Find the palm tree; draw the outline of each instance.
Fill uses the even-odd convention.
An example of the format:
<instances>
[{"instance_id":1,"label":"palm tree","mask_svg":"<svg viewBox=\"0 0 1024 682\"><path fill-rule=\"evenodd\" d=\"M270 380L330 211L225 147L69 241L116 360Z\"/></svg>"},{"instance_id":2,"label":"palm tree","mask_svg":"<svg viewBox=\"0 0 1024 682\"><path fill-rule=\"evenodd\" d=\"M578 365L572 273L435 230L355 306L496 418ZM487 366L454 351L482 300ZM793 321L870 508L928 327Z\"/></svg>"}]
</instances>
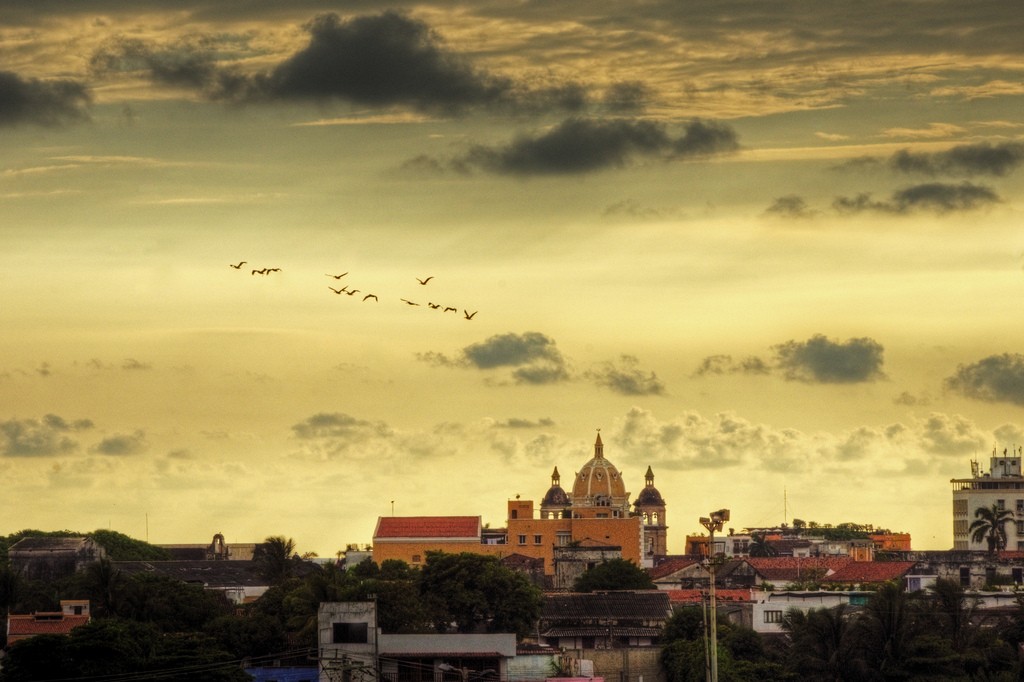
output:
<instances>
[{"instance_id":1,"label":"palm tree","mask_svg":"<svg viewBox=\"0 0 1024 682\"><path fill-rule=\"evenodd\" d=\"M755 533L751 533L751 540L748 552L751 557L772 557L777 555L775 548L771 546L766 537L766 532Z\"/></svg>"},{"instance_id":2,"label":"palm tree","mask_svg":"<svg viewBox=\"0 0 1024 682\"><path fill-rule=\"evenodd\" d=\"M279 585L292 576L294 563L295 543L293 539L280 536L272 536L266 538L263 544L259 546L254 554L254 559L260 566L262 575L273 585Z\"/></svg>"},{"instance_id":3,"label":"palm tree","mask_svg":"<svg viewBox=\"0 0 1024 682\"><path fill-rule=\"evenodd\" d=\"M971 540L976 543L987 542L988 552L993 555L998 551L1006 547L1008 535L1005 527L1013 518L1013 512L1007 509L1001 508L998 503L993 503L991 507L978 507L975 512L976 520L972 522L969 528Z\"/></svg>"}]
</instances>

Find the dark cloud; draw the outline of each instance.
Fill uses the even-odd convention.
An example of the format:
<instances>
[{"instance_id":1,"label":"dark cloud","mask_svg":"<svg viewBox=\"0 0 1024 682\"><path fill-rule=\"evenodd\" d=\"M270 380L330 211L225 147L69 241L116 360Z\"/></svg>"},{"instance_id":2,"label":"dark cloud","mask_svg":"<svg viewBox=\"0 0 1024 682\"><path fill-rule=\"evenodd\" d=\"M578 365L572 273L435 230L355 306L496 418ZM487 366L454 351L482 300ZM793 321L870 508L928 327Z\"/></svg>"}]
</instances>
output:
<instances>
[{"instance_id":1,"label":"dark cloud","mask_svg":"<svg viewBox=\"0 0 1024 682\"><path fill-rule=\"evenodd\" d=\"M513 88L512 81L473 68L466 59L445 49L441 40L426 24L395 11L343 19L335 14L322 14L305 26L311 36L308 45L267 73L253 77L221 74L220 96L236 100L320 100L338 98L362 104L379 105L408 105L423 110L455 110L469 106L497 103L508 98Z\"/></svg>"},{"instance_id":2,"label":"dark cloud","mask_svg":"<svg viewBox=\"0 0 1024 682\"><path fill-rule=\"evenodd\" d=\"M814 216L816 212L810 209L803 198L797 195L787 195L785 196L776 198L772 204L764 211L765 215L770 216L788 218L810 218Z\"/></svg>"},{"instance_id":3,"label":"dark cloud","mask_svg":"<svg viewBox=\"0 0 1024 682\"><path fill-rule=\"evenodd\" d=\"M648 102L654 94L650 87L639 81L623 81L612 84L604 93L603 102L606 108L613 113L636 113L644 110Z\"/></svg>"},{"instance_id":4,"label":"dark cloud","mask_svg":"<svg viewBox=\"0 0 1024 682\"><path fill-rule=\"evenodd\" d=\"M654 121L573 117L537 136L521 135L504 147L475 146L457 162L491 172L518 175L555 174L578 174L625 166L636 156L659 156L666 159L702 158L734 151L738 148L736 133L726 125L714 122L694 121L687 125L682 136L673 140L663 124Z\"/></svg>"},{"instance_id":5,"label":"dark cloud","mask_svg":"<svg viewBox=\"0 0 1024 682\"><path fill-rule=\"evenodd\" d=\"M707 157L734 152L739 149L738 136L732 128L721 122L696 120L686 126L683 136L673 142L673 151L676 156L684 158L699 157Z\"/></svg>"},{"instance_id":6,"label":"dark cloud","mask_svg":"<svg viewBox=\"0 0 1024 682\"><path fill-rule=\"evenodd\" d=\"M144 431L138 430L131 434L119 434L105 438L90 450L92 453L114 456L127 456L140 454L148 450L149 446Z\"/></svg>"},{"instance_id":7,"label":"dark cloud","mask_svg":"<svg viewBox=\"0 0 1024 682\"><path fill-rule=\"evenodd\" d=\"M144 72L156 83L194 88L208 88L215 80L217 73L213 37L193 35L184 38L177 43L165 45L150 44L138 39L116 36L105 41L90 57L90 70L98 76Z\"/></svg>"},{"instance_id":8,"label":"dark cloud","mask_svg":"<svg viewBox=\"0 0 1024 682\"><path fill-rule=\"evenodd\" d=\"M512 377L517 383L538 384L556 383L570 378L565 359L557 348L554 340L539 332L527 332L523 334L509 333L492 336L482 342L466 346L455 358L434 351L417 354L417 359L439 367L469 367L485 370L507 367L513 368Z\"/></svg>"},{"instance_id":9,"label":"dark cloud","mask_svg":"<svg viewBox=\"0 0 1024 682\"><path fill-rule=\"evenodd\" d=\"M632 396L653 395L663 395L666 388L653 371L648 373L640 370L638 358L628 355L623 355L615 362L605 362L597 368L586 373L586 377L601 386L606 387L619 394Z\"/></svg>"},{"instance_id":10,"label":"dark cloud","mask_svg":"<svg viewBox=\"0 0 1024 682\"><path fill-rule=\"evenodd\" d=\"M49 456L72 453L78 450L79 446L68 434L93 428L93 423L89 420L83 419L70 422L57 415L49 414L40 420L30 419L0 422L0 454L7 456Z\"/></svg>"},{"instance_id":11,"label":"dark cloud","mask_svg":"<svg viewBox=\"0 0 1024 682\"><path fill-rule=\"evenodd\" d=\"M532 420L517 418L510 418L504 421L495 423L495 428L513 429L547 428L555 425L554 419L548 418L541 418L538 420Z\"/></svg>"},{"instance_id":12,"label":"dark cloud","mask_svg":"<svg viewBox=\"0 0 1024 682\"><path fill-rule=\"evenodd\" d=\"M913 186L893 193L889 201L874 201L868 193L859 194L855 197L839 197L833 203L833 209L844 214L855 214L869 211L896 214L908 214L922 209L942 214L957 211L966 211L978 209L1001 201L998 195L989 187L964 182L958 185L943 183L929 183Z\"/></svg>"},{"instance_id":13,"label":"dark cloud","mask_svg":"<svg viewBox=\"0 0 1024 682\"><path fill-rule=\"evenodd\" d=\"M55 126L89 119L87 108L92 100L84 84L71 80L51 80L25 79L14 73L7 71L0 71L0 127L24 124L32 124L46 126Z\"/></svg>"},{"instance_id":14,"label":"dark cloud","mask_svg":"<svg viewBox=\"0 0 1024 682\"><path fill-rule=\"evenodd\" d=\"M725 354L704 357L697 369L693 372L693 376L717 375L742 373L747 374L756 374L761 375L770 373L771 368L767 362L757 356L749 356L735 362L731 355Z\"/></svg>"},{"instance_id":15,"label":"dark cloud","mask_svg":"<svg viewBox=\"0 0 1024 682\"><path fill-rule=\"evenodd\" d=\"M147 363L141 362L133 358L128 358L123 361L121 367L122 369L131 371L138 370L147 370L152 368L151 364Z\"/></svg>"},{"instance_id":16,"label":"dark cloud","mask_svg":"<svg viewBox=\"0 0 1024 682\"><path fill-rule=\"evenodd\" d=\"M869 338L850 339L845 342L835 342L822 335L816 335L804 342L792 340L773 347L777 367L783 371L786 379L815 383L851 383L871 381L885 377L882 369L884 349L879 343Z\"/></svg>"},{"instance_id":17,"label":"dark cloud","mask_svg":"<svg viewBox=\"0 0 1024 682\"><path fill-rule=\"evenodd\" d=\"M987 357L968 365L959 365L955 374L945 380L945 387L966 397L989 402L1004 402L1024 406L1024 355L1004 353Z\"/></svg>"},{"instance_id":18,"label":"dark cloud","mask_svg":"<svg viewBox=\"0 0 1024 682\"><path fill-rule=\"evenodd\" d=\"M291 427L296 437L300 439L338 439L349 441L361 442L373 437L386 437L391 435L391 429L382 422L372 422L355 418L346 413L318 413Z\"/></svg>"},{"instance_id":19,"label":"dark cloud","mask_svg":"<svg viewBox=\"0 0 1024 682\"><path fill-rule=\"evenodd\" d=\"M980 175L1004 176L1017 168L1024 160L1024 143L1008 142L993 145L987 142L973 144L959 145L945 151L932 153L915 152L905 149L894 154L889 160L890 167L897 171L905 173L920 173L931 175L973 176Z\"/></svg>"},{"instance_id":20,"label":"dark cloud","mask_svg":"<svg viewBox=\"0 0 1024 682\"><path fill-rule=\"evenodd\" d=\"M482 342L467 346L462 352L464 358L472 365L481 369L486 369L504 366L519 366L540 361L547 361L561 365L564 361L553 340L540 332L527 332L523 334L508 333L493 336Z\"/></svg>"}]
</instances>

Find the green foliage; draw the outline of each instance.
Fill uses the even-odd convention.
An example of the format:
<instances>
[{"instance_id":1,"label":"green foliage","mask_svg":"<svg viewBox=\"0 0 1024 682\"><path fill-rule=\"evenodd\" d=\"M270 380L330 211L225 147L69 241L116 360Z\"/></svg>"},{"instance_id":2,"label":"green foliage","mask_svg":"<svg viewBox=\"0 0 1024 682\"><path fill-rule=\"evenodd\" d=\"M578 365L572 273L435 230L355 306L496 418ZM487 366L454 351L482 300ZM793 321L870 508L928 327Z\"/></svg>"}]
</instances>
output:
<instances>
[{"instance_id":1,"label":"green foliage","mask_svg":"<svg viewBox=\"0 0 1024 682\"><path fill-rule=\"evenodd\" d=\"M578 592L591 592L601 590L634 590L657 589L648 573L631 561L625 559L615 558L601 563L585 572L574 582L573 589Z\"/></svg>"},{"instance_id":2,"label":"green foliage","mask_svg":"<svg viewBox=\"0 0 1024 682\"><path fill-rule=\"evenodd\" d=\"M131 675L137 679L148 678L144 673L152 673L152 678L206 682L243 682L248 679L231 655L218 647L213 639L197 634L167 635L150 625L114 618L93 621L74 630L67 636L44 635L17 642L9 648L0 679L4 682L26 682L50 679L77 679L116 675Z\"/></svg>"},{"instance_id":3,"label":"green foliage","mask_svg":"<svg viewBox=\"0 0 1024 682\"><path fill-rule=\"evenodd\" d=\"M133 538L115 531L99 529L92 532L88 535L106 551L107 556L114 561L135 561L158 560L170 560L170 554L167 550Z\"/></svg>"},{"instance_id":4,"label":"green foliage","mask_svg":"<svg viewBox=\"0 0 1024 682\"><path fill-rule=\"evenodd\" d=\"M294 540L280 536L272 536L266 538L262 544L257 547L254 553L254 559L260 566L261 575L272 585L277 585L284 582L294 575L296 566L301 561L295 553L296 545Z\"/></svg>"},{"instance_id":5,"label":"green foliage","mask_svg":"<svg viewBox=\"0 0 1024 682\"><path fill-rule=\"evenodd\" d=\"M454 623L459 632L468 632L480 627L490 632L514 632L521 637L531 632L540 613L542 596L540 590L524 576L503 566L495 557L471 553L449 554L428 551L425 566L420 572L419 591L438 631L446 631L450 623Z\"/></svg>"}]
</instances>

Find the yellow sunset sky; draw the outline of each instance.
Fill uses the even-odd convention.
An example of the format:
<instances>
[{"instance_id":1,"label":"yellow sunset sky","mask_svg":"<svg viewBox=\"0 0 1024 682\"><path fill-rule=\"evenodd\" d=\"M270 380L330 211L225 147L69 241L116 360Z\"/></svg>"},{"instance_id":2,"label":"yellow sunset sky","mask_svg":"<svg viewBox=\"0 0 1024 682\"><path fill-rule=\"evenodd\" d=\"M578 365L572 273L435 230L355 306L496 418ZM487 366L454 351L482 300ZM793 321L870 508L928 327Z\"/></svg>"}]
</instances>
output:
<instances>
[{"instance_id":1,"label":"yellow sunset sky","mask_svg":"<svg viewBox=\"0 0 1024 682\"><path fill-rule=\"evenodd\" d=\"M370 538L381 515L475 515L501 527L509 498L542 499L556 465L565 480L591 457L597 431L635 498L649 465L668 504L669 550L675 553L709 510L730 507L735 529L803 520L824 523L858 522L911 533L915 550L952 547L950 478L968 476L971 461L1024 443L1024 17L1018 2L904 1L429 2L41 1L0 3L0 526L0 531L110 528L155 543L207 542L218 531L233 543L284 535L323 557Z\"/></svg>"}]
</instances>

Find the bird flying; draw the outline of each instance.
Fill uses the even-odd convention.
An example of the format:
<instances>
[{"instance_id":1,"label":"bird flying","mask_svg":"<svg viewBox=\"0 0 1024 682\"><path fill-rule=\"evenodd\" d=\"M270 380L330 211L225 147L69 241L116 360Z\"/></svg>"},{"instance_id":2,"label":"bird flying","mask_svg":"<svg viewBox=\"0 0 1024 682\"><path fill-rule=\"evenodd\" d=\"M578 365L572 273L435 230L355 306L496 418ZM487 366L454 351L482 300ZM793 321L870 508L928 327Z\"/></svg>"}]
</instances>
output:
<instances>
[{"instance_id":1,"label":"bird flying","mask_svg":"<svg viewBox=\"0 0 1024 682\"><path fill-rule=\"evenodd\" d=\"M412 306L419 306L420 304L410 301L406 299L402 298L400 300Z\"/></svg>"},{"instance_id":2,"label":"bird flying","mask_svg":"<svg viewBox=\"0 0 1024 682\"><path fill-rule=\"evenodd\" d=\"M242 261L237 264L229 264L229 266L237 270L241 268L241 266L246 264L248 262L244 261Z\"/></svg>"},{"instance_id":3,"label":"bird flying","mask_svg":"<svg viewBox=\"0 0 1024 682\"><path fill-rule=\"evenodd\" d=\"M328 288L333 292L336 294L341 295L339 294L345 293L346 290L345 287L339 290L329 286Z\"/></svg>"},{"instance_id":4,"label":"bird flying","mask_svg":"<svg viewBox=\"0 0 1024 682\"><path fill-rule=\"evenodd\" d=\"M331 277L337 280L343 277L349 273L347 272L344 273L336 275L330 274L325 274L325 276Z\"/></svg>"},{"instance_id":5,"label":"bird flying","mask_svg":"<svg viewBox=\"0 0 1024 682\"><path fill-rule=\"evenodd\" d=\"M377 296L373 294L366 294L368 295L364 296L362 300L365 301L371 298L377 301L379 300Z\"/></svg>"},{"instance_id":6,"label":"bird flying","mask_svg":"<svg viewBox=\"0 0 1024 682\"><path fill-rule=\"evenodd\" d=\"M446 306L443 310L443 312L450 312L448 311L458 312L458 309L454 307Z\"/></svg>"},{"instance_id":7,"label":"bird flying","mask_svg":"<svg viewBox=\"0 0 1024 682\"><path fill-rule=\"evenodd\" d=\"M427 278L423 279L416 278L418 282L422 285L426 285L432 278L433 280L433 276L428 276Z\"/></svg>"},{"instance_id":8,"label":"bird flying","mask_svg":"<svg viewBox=\"0 0 1024 682\"><path fill-rule=\"evenodd\" d=\"M259 274L264 275L267 273L267 268L262 268L264 269L253 269L251 273L253 275Z\"/></svg>"},{"instance_id":9,"label":"bird flying","mask_svg":"<svg viewBox=\"0 0 1024 682\"><path fill-rule=\"evenodd\" d=\"M476 315L478 311L474 311L471 315L468 311L464 310L464 318L468 320L472 320L475 315Z\"/></svg>"}]
</instances>

